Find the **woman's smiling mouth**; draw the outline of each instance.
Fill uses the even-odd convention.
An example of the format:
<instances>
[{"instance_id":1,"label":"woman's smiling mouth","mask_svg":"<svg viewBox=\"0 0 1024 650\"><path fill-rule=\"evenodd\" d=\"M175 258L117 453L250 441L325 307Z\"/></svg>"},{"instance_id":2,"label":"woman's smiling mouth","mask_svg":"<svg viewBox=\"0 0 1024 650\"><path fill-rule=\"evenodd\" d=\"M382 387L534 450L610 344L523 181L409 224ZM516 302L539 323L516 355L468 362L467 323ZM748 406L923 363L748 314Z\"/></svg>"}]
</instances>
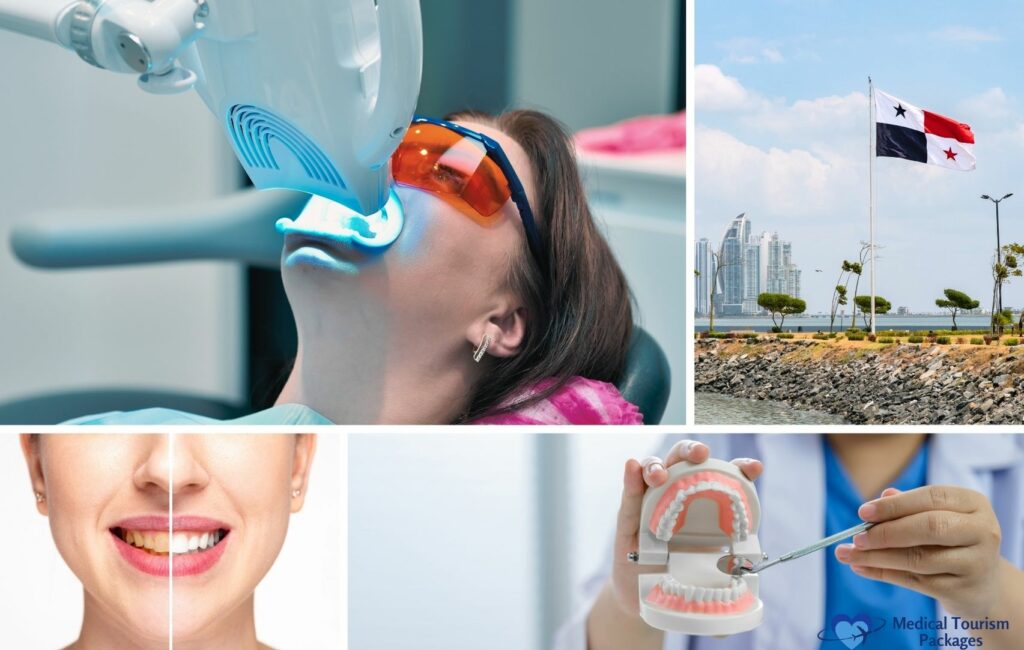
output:
<instances>
[{"instance_id":1,"label":"woman's smiling mouth","mask_svg":"<svg viewBox=\"0 0 1024 650\"><path fill-rule=\"evenodd\" d=\"M147 574L163 577L173 574L175 578L201 574L213 567L224 553L232 530L223 523L202 517L176 517L170 521L165 517L138 517L124 520L109 529L114 543L121 556L133 567Z\"/></svg>"}]
</instances>

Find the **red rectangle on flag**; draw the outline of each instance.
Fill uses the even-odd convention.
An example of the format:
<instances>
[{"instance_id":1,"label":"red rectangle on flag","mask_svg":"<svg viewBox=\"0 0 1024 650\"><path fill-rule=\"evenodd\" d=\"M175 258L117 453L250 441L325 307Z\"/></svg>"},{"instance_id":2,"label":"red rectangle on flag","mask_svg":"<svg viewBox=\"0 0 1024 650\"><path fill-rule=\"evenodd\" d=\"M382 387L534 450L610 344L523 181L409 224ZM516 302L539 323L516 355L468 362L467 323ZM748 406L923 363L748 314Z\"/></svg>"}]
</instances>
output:
<instances>
[{"instance_id":1,"label":"red rectangle on flag","mask_svg":"<svg viewBox=\"0 0 1024 650\"><path fill-rule=\"evenodd\" d=\"M935 113L924 110L924 123L925 133L933 134L940 137L951 138L963 143L972 144L975 142L973 133L969 125L957 121Z\"/></svg>"}]
</instances>

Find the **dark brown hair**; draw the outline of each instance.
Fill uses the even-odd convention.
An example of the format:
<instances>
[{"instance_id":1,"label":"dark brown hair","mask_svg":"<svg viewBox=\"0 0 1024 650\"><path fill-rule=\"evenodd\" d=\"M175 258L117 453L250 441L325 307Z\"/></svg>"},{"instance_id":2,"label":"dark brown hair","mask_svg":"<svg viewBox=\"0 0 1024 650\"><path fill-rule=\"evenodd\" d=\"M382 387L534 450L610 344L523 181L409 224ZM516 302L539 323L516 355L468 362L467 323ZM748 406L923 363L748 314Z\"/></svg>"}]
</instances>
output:
<instances>
[{"instance_id":1,"label":"dark brown hair","mask_svg":"<svg viewBox=\"0 0 1024 650\"><path fill-rule=\"evenodd\" d=\"M621 269L595 223L588 204L576 160L574 146L566 128L554 118L535 110L513 110L495 116L473 111L458 112L445 119L471 121L497 128L517 142L529 157L536 194L531 205L541 233L547 268L542 272L531 255L524 235L520 255L510 263L508 285L523 299L527 311L525 340L519 354L509 358L488 360L492 365L474 390L463 421L513 411L548 397L576 376L615 383L622 375L633 325L632 296ZM546 389L525 400L510 401L524 390L548 379L555 381ZM524 177L528 170L515 170Z\"/></svg>"}]
</instances>

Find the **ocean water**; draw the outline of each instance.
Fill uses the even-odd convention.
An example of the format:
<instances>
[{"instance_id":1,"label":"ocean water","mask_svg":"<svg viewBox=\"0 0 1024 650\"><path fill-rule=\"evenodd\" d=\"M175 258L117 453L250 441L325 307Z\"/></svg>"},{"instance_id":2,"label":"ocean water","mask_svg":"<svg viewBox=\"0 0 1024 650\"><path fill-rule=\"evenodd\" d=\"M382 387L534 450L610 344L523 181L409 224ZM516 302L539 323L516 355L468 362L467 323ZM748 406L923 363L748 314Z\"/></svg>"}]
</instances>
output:
<instances>
[{"instance_id":1,"label":"ocean water","mask_svg":"<svg viewBox=\"0 0 1024 650\"><path fill-rule=\"evenodd\" d=\"M953 322L949 316L933 315L885 316L877 317L876 330L894 329L899 330L950 330ZM758 331L769 331L772 327L771 317L729 317L715 316L715 331L749 330ZM805 332L828 331L830 317L822 315L787 317L784 324L784 330L794 332L800 330ZM987 330L990 325L989 315L958 316L957 323L959 330ZM709 322L708 317L696 317L695 328L698 332L707 330ZM851 318L847 314L843 322L844 328L850 328ZM857 327L864 329L864 322L858 314ZM839 317L835 324L835 331L841 331Z\"/></svg>"},{"instance_id":2,"label":"ocean water","mask_svg":"<svg viewBox=\"0 0 1024 650\"><path fill-rule=\"evenodd\" d=\"M698 392L695 396L695 424L755 424L759 425L800 424L847 424L846 420L840 416L818 411L797 409L783 402L768 400L756 400L740 398L722 394Z\"/></svg>"}]
</instances>

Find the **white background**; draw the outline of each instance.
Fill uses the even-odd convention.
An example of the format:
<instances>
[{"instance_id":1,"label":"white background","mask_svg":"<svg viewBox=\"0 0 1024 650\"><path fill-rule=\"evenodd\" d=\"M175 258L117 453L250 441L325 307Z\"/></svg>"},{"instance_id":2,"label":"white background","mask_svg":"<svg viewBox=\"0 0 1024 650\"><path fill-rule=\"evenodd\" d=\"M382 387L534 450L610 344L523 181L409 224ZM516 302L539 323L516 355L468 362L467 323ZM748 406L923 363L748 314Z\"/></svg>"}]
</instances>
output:
<instances>
[{"instance_id":1,"label":"white background","mask_svg":"<svg viewBox=\"0 0 1024 650\"><path fill-rule=\"evenodd\" d=\"M350 647L356 650L520 650L549 647L552 631L581 603L573 590L583 579L608 560L615 517L620 501L624 461L662 451L662 433L506 434L494 433L438 434L354 434L349 437L350 551L349 613ZM542 456L555 454L554 481L541 477ZM555 521L544 519L542 512L554 507ZM565 456L558 456L558 445L565 445Z\"/></svg>"},{"instance_id":2,"label":"white background","mask_svg":"<svg viewBox=\"0 0 1024 650\"><path fill-rule=\"evenodd\" d=\"M343 646L343 620L345 583L342 534L345 509L343 476L345 444L340 434L320 434L304 510L292 516L287 539L277 561L257 590L256 615L258 637L278 650L335 650ZM82 615L82 586L57 553L46 519L36 512L35 501L16 434L1 434L0 439L0 511L5 519L5 534L0 541L0 555L7 559L0 563L0 631L3 647L21 650L52 650L65 646L78 637Z\"/></svg>"}]
</instances>

